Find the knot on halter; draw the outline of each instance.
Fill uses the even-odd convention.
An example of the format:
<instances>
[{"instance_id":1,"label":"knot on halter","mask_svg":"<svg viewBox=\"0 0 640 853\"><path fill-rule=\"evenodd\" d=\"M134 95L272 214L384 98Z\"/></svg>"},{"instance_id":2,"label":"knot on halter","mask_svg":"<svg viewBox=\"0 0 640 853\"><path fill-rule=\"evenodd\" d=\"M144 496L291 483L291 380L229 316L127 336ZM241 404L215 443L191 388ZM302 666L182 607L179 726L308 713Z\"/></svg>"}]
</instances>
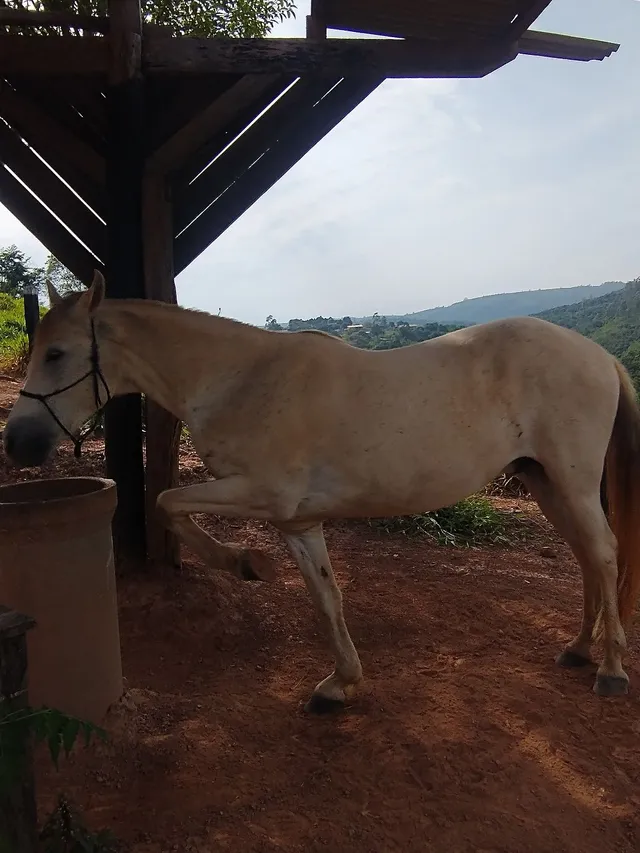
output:
<instances>
[{"instance_id":1,"label":"knot on halter","mask_svg":"<svg viewBox=\"0 0 640 853\"><path fill-rule=\"evenodd\" d=\"M20 395L26 398L36 400L42 403L55 422L74 445L74 456L80 459L83 442L95 431L97 424L95 420L83 431L76 438L58 417L48 402L50 398L57 396L75 387L88 378L92 378L94 397L97 413L111 400L110 390L101 370L99 360L99 353L95 329L95 323L91 319L91 336L90 369L75 381L63 387L46 394L40 394L20 390ZM100 398L99 381L106 392L106 399L103 404Z\"/></svg>"}]
</instances>

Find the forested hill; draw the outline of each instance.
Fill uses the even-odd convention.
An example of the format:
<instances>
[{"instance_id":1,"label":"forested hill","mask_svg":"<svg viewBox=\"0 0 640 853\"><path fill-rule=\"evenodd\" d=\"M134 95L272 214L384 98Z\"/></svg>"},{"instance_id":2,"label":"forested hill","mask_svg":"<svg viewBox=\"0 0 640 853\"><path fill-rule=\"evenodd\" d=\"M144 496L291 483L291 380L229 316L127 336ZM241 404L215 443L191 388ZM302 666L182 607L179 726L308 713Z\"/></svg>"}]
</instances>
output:
<instances>
[{"instance_id":1,"label":"forested hill","mask_svg":"<svg viewBox=\"0 0 640 853\"><path fill-rule=\"evenodd\" d=\"M626 284L622 289L585 302L555 308L539 313L537 316L562 326L574 329L598 342L613 354L620 358L632 375L637 388L640 388L640 277Z\"/></svg>"},{"instance_id":2,"label":"forested hill","mask_svg":"<svg viewBox=\"0 0 640 853\"><path fill-rule=\"evenodd\" d=\"M400 321L415 325L423 325L429 323L464 325L487 322L494 319L535 314L557 307L581 302L583 300L598 298L623 288L624 282L612 281L603 284L497 294L468 299L445 307L438 307L404 315L387 315L387 320L396 322ZM354 319L356 323L371 323L372 317Z\"/></svg>"}]
</instances>

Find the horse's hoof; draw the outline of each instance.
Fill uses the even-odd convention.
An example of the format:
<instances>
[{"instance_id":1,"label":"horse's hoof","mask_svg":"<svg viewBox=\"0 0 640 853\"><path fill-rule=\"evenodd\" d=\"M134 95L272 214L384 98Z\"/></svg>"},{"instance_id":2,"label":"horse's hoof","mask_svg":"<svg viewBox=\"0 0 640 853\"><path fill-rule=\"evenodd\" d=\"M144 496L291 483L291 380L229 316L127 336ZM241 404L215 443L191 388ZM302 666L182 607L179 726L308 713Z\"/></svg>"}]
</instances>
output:
<instances>
[{"instance_id":1,"label":"horse's hoof","mask_svg":"<svg viewBox=\"0 0 640 853\"><path fill-rule=\"evenodd\" d=\"M561 667L568 668L578 668L593 665L593 661L588 657L579 654L569 649L565 649L556 657L556 664Z\"/></svg>"},{"instance_id":2,"label":"horse's hoof","mask_svg":"<svg viewBox=\"0 0 640 853\"><path fill-rule=\"evenodd\" d=\"M314 693L304 707L305 712L318 715L324 715L334 713L343 710L345 705L344 701L330 698L323 695Z\"/></svg>"},{"instance_id":3,"label":"horse's hoof","mask_svg":"<svg viewBox=\"0 0 640 853\"><path fill-rule=\"evenodd\" d=\"M617 676L598 674L593 689L598 696L607 697L621 696L628 693L629 685L629 681L627 677L623 676Z\"/></svg>"},{"instance_id":4,"label":"horse's hoof","mask_svg":"<svg viewBox=\"0 0 640 853\"><path fill-rule=\"evenodd\" d=\"M246 549L239 554L238 561L239 575L242 580L249 581L259 581L272 582L276 580L277 574L275 564L271 557L256 549Z\"/></svg>"}]
</instances>

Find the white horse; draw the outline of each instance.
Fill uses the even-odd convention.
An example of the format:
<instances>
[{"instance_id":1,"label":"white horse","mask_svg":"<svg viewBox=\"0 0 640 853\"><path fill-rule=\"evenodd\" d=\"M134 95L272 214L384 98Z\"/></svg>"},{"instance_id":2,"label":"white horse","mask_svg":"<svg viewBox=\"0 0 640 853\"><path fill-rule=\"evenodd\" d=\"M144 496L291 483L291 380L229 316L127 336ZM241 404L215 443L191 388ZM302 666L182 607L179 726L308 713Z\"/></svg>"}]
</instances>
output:
<instances>
[{"instance_id":1,"label":"white horse","mask_svg":"<svg viewBox=\"0 0 640 853\"><path fill-rule=\"evenodd\" d=\"M502 320L460 330L426 342L383 352L359 350L328 334L270 332L215 316L150 301L104 300L104 279L97 273L90 290L63 298L50 288L52 307L39 326L25 384L3 431L6 454L19 465L41 465L64 435L73 436L110 395L142 392L188 424L196 449L215 479L164 492L157 502L169 525L205 562L246 579L272 579L273 562L265 553L215 541L190 517L195 513L269 520L285 537L328 633L335 660L335 671L316 686L308 707L319 711L343 702L363 678L361 665L344 620L340 598L321 527L325 519L400 515L436 510L475 492L503 470L520 475L552 524L571 546L583 572L584 605L581 629L557 659L562 666L589 664L591 644L601 626L605 648L593 688L600 695L624 694L629 683L621 662L627 645L623 626L631 617L640 586L640 414L630 379L618 361L598 345L576 333L534 318ZM601 483L606 483L606 514L601 503Z\"/></svg>"}]
</instances>

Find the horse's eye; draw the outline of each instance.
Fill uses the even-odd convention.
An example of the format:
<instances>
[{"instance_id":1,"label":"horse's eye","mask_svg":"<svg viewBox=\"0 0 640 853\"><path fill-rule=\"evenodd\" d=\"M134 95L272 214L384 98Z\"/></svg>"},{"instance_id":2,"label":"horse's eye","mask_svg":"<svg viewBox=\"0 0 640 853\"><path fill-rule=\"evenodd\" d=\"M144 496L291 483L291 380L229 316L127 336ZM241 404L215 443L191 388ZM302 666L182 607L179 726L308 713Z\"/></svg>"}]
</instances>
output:
<instances>
[{"instance_id":1,"label":"horse's eye","mask_svg":"<svg viewBox=\"0 0 640 853\"><path fill-rule=\"evenodd\" d=\"M45 355L45 361L48 363L59 361L63 357L64 353L61 349L53 347L48 349Z\"/></svg>"}]
</instances>

